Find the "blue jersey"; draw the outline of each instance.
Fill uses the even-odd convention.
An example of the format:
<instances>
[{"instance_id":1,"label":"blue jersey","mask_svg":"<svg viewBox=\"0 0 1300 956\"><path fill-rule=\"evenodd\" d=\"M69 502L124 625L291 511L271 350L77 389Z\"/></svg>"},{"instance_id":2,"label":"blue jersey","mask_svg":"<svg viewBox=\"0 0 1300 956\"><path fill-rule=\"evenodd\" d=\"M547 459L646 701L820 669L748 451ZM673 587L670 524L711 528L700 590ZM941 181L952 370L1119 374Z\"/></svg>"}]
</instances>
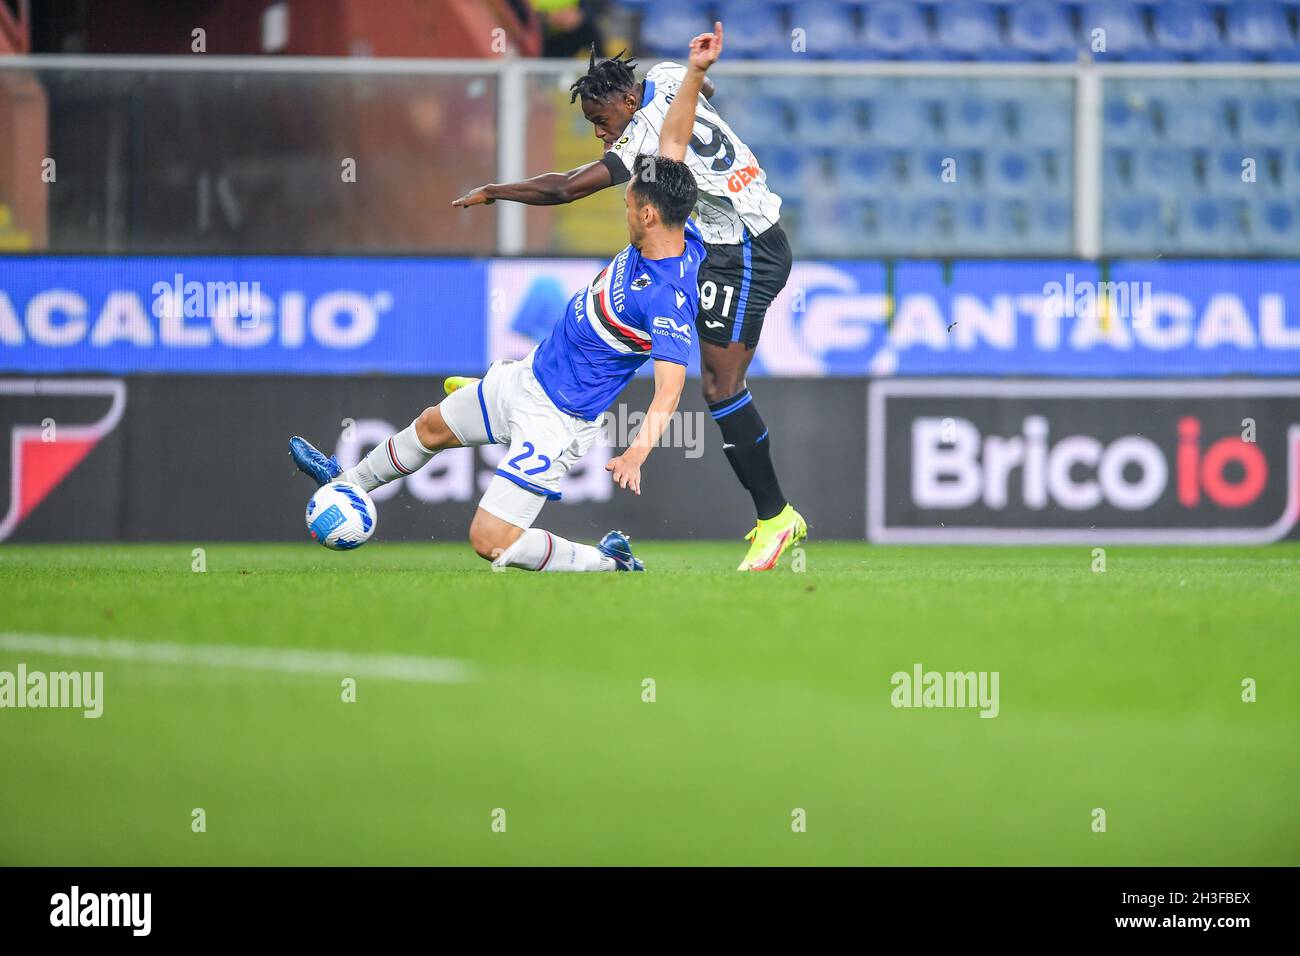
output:
<instances>
[{"instance_id":1,"label":"blue jersey","mask_svg":"<svg viewBox=\"0 0 1300 956\"><path fill-rule=\"evenodd\" d=\"M695 223L687 221L685 232L685 248L681 256L655 260L645 258L629 244L582 290L569 301L564 317L537 348L533 360L533 373L552 402L565 413L593 421L611 405L641 365L649 358L688 365L698 301L697 274L706 252Z\"/></svg>"}]
</instances>

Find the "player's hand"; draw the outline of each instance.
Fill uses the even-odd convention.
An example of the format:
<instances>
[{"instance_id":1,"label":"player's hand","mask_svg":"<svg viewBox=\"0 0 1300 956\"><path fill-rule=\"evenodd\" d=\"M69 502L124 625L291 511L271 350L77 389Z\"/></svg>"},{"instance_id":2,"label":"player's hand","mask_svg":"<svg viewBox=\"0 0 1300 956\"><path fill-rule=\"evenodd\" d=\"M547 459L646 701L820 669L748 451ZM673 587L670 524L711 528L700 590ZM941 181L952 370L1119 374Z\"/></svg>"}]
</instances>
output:
<instances>
[{"instance_id":1,"label":"player's hand","mask_svg":"<svg viewBox=\"0 0 1300 956\"><path fill-rule=\"evenodd\" d=\"M481 186L468 193L452 202L453 207L467 207L481 204L486 205L494 204L495 200L488 197L486 192L487 186Z\"/></svg>"},{"instance_id":2,"label":"player's hand","mask_svg":"<svg viewBox=\"0 0 1300 956\"><path fill-rule=\"evenodd\" d=\"M713 33L700 34L693 39L690 44L690 52L688 62L690 67L705 71L718 60L722 51L723 39L723 29L721 21L717 21L714 25Z\"/></svg>"},{"instance_id":3,"label":"player's hand","mask_svg":"<svg viewBox=\"0 0 1300 956\"><path fill-rule=\"evenodd\" d=\"M640 462L632 458L629 453L608 460L604 468L610 473L613 480L620 488L629 489L635 494L640 495Z\"/></svg>"}]
</instances>

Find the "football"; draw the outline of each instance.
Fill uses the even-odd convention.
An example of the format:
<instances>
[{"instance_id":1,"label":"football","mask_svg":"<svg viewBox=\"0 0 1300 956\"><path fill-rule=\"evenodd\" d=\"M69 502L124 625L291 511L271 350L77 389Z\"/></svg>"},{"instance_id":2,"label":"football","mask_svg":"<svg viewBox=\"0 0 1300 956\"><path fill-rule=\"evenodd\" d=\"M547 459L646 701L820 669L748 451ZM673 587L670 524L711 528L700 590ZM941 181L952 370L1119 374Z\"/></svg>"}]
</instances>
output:
<instances>
[{"instance_id":1,"label":"football","mask_svg":"<svg viewBox=\"0 0 1300 956\"><path fill-rule=\"evenodd\" d=\"M358 485L344 481L335 481L318 488L307 503L305 518L307 528L312 538L322 545L333 550L349 550L361 546L372 536L377 520L377 512L369 495Z\"/></svg>"}]
</instances>

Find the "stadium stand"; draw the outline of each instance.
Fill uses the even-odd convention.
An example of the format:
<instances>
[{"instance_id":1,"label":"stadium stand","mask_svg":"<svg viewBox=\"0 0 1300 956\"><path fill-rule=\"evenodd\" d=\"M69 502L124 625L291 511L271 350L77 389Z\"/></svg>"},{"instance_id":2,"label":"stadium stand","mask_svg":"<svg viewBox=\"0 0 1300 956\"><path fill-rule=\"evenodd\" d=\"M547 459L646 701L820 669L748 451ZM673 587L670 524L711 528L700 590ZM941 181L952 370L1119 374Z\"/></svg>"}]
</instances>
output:
<instances>
[{"instance_id":1,"label":"stadium stand","mask_svg":"<svg viewBox=\"0 0 1300 956\"><path fill-rule=\"evenodd\" d=\"M1022 0L1014 3L973 0L815 0L794 4L780 0L654 0L614 0L614 4L641 15L641 49L652 54L678 54L683 42L718 16L729 24L728 53L751 58L790 58L792 31L802 29L808 56L829 58L1007 60L1070 60L1083 50L1100 59L1166 61L1297 60L1296 3L1286 0L1232 0L1228 2L1107 0ZM1095 30L1105 31L1105 49L1094 48Z\"/></svg>"},{"instance_id":2,"label":"stadium stand","mask_svg":"<svg viewBox=\"0 0 1300 956\"><path fill-rule=\"evenodd\" d=\"M956 92L949 81L915 79L779 77L748 79L739 90L720 80L716 102L753 148L801 229L799 246L855 254L871 253L893 229L888 247L914 254L998 247L1021 254L1068 252L1071 247L1074 123L1071 85L963 80ZM1021 0L824 0L795 4L777 0L613 0L641 21L638 48L645 59L678 54L685 40L719 16L728 24L728 53L749 59L1033 62L1300 62L1297 0L1160 0ZM1103 99L1103 250L1108 254L1294 254L1300 241L1300 80L1105 80ZM938 176L944 158L956 160L956 178L947 183Z\"/></svg>"}]
</instances>

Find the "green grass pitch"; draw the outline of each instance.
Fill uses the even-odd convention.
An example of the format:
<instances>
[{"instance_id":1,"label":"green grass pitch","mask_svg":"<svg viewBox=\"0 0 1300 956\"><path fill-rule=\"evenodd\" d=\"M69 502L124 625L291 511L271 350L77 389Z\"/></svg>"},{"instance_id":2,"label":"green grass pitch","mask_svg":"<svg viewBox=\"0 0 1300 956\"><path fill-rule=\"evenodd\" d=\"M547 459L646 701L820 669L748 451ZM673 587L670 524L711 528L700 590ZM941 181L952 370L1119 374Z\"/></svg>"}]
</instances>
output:
<instances>
[{"instance_id":1,"label":"green grass pitch","mask_svg":"<svg viewBox=\"0 0 1300 956\"><path fill-rule=\"evenodd\" d=\"M1091 548L902 548L810 542L803 573L735 574L743 543L638 543L648 575L493 574L461 544L375 544L341 555L310 545L207 545L205 573L192 571L191 545L0 547L0 634L56 635L454 658L471 668L465 682L428 684L363 676L354 702L343 702L342 675L75 658L0 649L0 670L103 670L104 715L95 721L70 710L0 709L0 864L805 864L1300 865L1300 545L1250 549L1107 549L1106 573L1093 573ZM969 709L895 709L890 676L920 663L929 671L998 671L1000 714L992 720ZM1257 702L1242 702L1242 679L1257 681ZM204 809L207 832L192 832L192 809ZM1106 832L1093 832L1094 807L1106 811ZM805 811L806 833L791 829L796 808ZM655 702L643 702L644 679L655 680ZM505 833L492 830L496 809L505 810Z\"/></svg>"}]
</instances>

